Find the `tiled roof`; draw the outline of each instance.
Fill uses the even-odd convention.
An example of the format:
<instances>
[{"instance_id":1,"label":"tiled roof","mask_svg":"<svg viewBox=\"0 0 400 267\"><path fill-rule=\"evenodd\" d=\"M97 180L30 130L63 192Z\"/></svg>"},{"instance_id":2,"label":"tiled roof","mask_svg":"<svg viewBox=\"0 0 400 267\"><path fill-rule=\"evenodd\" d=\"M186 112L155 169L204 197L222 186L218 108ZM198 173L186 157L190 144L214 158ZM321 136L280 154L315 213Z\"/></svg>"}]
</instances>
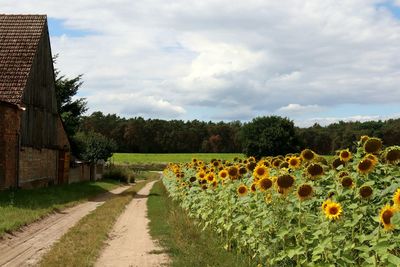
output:
<instances>
[{"instance_id":1,"label":"tiled roof","mask_svg":"<svg viewBox=\"0 0 400 267\"><path fill-rule=\"evenodd\" d=\"M30 71L40 38L46 22L46 15L6 15L0 14L0 100L14 104L20 103L22 98L23 93Z\"/></svg>"}]
</instances>

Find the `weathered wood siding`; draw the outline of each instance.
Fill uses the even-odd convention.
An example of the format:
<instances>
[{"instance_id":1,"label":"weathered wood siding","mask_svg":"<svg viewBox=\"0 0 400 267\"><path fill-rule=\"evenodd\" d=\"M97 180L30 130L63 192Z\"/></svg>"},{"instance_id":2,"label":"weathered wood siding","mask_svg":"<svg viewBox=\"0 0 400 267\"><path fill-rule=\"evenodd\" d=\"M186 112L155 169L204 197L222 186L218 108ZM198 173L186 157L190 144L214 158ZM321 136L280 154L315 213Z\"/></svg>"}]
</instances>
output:
<instances>
[{"instance_id":1,"label":"weathered wood siding","mask_svg":"<svg viewBox=\"0 0 400 267\"><path fill-rule=\"evenodd\" d=\"M34 59L28 80L24 91L23 100L26 110L22 112L21 129L21 145L40 149L43 148L59 148L57 141L57 122L58 118L56 97L55 93L54 72L50 47L50 42L46 23L45 28L40 39L37 52Z\"/></svg>"}]
</instances>

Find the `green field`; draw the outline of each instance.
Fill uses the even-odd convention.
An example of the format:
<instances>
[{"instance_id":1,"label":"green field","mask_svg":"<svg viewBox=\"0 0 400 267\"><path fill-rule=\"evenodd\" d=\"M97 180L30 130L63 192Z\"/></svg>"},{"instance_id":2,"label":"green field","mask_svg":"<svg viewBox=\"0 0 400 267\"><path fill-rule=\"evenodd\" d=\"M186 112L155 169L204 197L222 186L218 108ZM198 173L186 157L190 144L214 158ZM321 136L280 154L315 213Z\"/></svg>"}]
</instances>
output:
<instances>
[{"instance_id":1,"label":"green field","mask_svg":"<svg viewBox=\"0 0 400 267\"><path fill-rule=\"evenodd\" d=\"M114 153L111 162L117 164L124 164L147 163L158 163L181 162L186 162L190 161L194 158L206 161L210 161L211 159L215 159L232 160L236 157L243 158L245 155L238 153L187 153L165 154L156 154L134 153Z\"/></svg>"}]
</instances>

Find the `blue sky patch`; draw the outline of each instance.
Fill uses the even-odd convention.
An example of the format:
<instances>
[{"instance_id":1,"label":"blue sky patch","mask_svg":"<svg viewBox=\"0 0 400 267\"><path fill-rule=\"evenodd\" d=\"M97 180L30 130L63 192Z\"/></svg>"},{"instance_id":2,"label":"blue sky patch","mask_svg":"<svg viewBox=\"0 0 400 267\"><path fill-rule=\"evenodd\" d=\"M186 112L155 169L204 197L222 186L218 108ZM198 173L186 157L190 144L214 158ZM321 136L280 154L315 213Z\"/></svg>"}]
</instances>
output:
<instances>
[{"instance_id":1,"label":"blue sky patch","mask_svg":"<svg viewBox=\"0 0 400 267\"><path fill-rule=\"evenodd\" d=\"M399 19L400 19L400 7L395 5L393 1L386 1L386 2L378 4L377 7L378 8L383 8L381 7L388 9L393 15L395 17Z\"/></svg>"},{"instance_id":2,"label":"blue sky patch","mask_svg":"<svg viewBox=\"0 0 400 267\"><path fill-rule=\"evenodd\" d=\"M48 22L49 32L50 36L61 36L65 34L66 35L70 37L81 37L93 34L93 32L88 30L84 30L69 28L65 26L65 20L60 19L48 18Z\"/></svg>"}]
</instances>

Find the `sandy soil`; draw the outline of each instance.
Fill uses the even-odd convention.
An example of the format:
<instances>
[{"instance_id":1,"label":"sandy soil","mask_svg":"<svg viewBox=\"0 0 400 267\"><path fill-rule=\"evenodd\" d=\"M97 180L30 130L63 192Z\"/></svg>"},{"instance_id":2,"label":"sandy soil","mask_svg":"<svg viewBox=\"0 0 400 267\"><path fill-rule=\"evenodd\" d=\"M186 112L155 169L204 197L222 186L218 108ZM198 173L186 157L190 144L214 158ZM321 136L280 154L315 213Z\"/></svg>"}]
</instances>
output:
<instances>
[{"instance_id":1,"label":"sandy soil","mask_svg":"<svg viewBox=\"0 0 400 267\"><path fill-rule=\"evenodd\" d=\"M82 218L102 204L113 195L118 194L130 187L128 186L123 186L101 195L89 201L67 209L55 214L53 214L39 221L29 225L11 235L7 235L2 239L0 239L0 266L30 266L34 265L38 262L45 252L49 250L52 244L56 241Z\"/></svg>"},{"instance_id":2,"label":"sandy soil","mask_svg":"<svg viewBox=\"0 0 400 267\"><path fill-rule=\"evenodd\" d=\"M124 212L119 218L114 226L109 239L108 244L101 254L95 266L136 266L140 267L153 266L163 266L168 265L168 256L162 252L162 248L157 245L152 239L148 231L148 225L149 221L147 217L147 200L150 190L155 182L151 182L142 189L129 204Z\"/></svg>"}]
</instances>

